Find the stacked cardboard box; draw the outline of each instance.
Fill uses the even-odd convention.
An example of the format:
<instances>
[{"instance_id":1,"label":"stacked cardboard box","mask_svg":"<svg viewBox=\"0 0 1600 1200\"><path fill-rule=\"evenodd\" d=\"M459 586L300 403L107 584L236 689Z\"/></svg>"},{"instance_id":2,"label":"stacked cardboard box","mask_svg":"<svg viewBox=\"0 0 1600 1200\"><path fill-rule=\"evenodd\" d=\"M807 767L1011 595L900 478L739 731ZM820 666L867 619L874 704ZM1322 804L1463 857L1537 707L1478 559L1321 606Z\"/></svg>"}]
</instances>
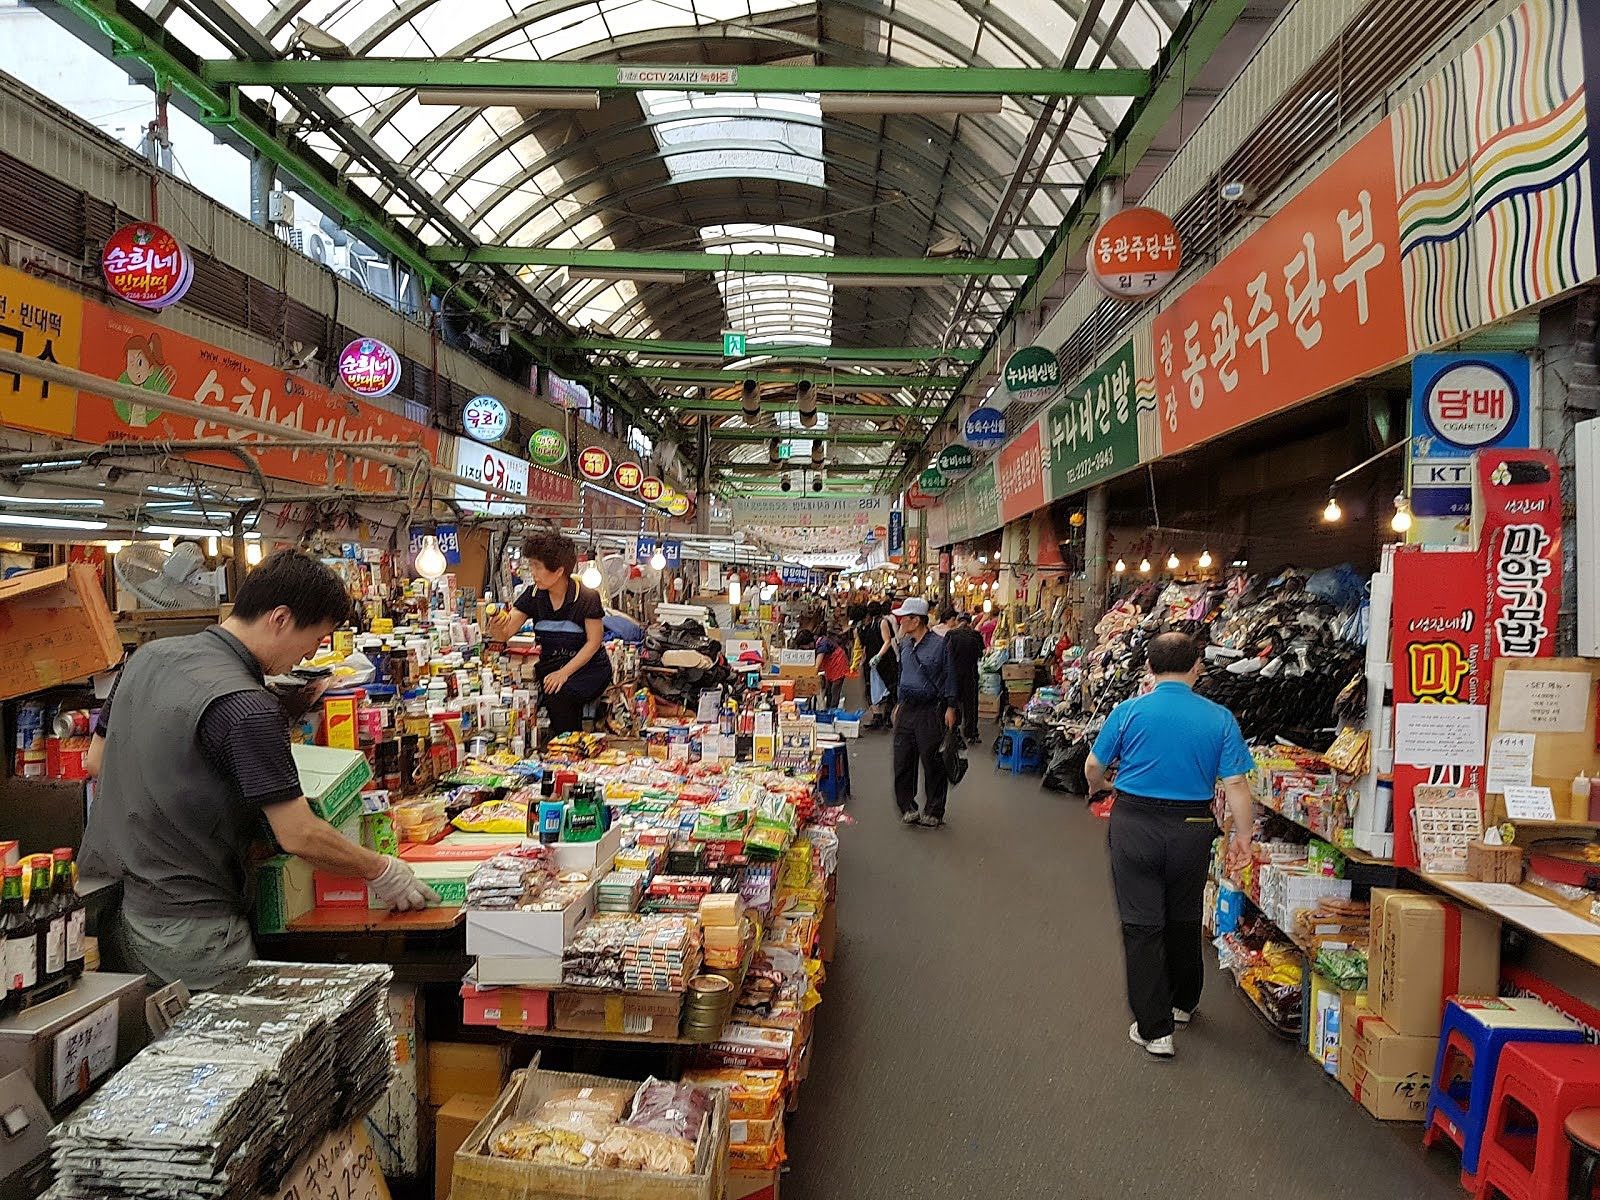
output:
<instances>
[{"instance_id":1,"label":"stacked cardboard box","mask_svg":"<svg viewBox=\"0 0 1600 1200\"><path fill-rule=\"evenodd\" d=\"M1423 893L1374 888L1371 897L1371 958L1367 1012L1354 1014L1341 1040L1340 1078L1358 1101L1377 1118L1387 1120L1421 1120L1427 1099L1445 1002L1452 995L1495 996L1499 980L1499 920Z\"/></svg>"}]
</instances>

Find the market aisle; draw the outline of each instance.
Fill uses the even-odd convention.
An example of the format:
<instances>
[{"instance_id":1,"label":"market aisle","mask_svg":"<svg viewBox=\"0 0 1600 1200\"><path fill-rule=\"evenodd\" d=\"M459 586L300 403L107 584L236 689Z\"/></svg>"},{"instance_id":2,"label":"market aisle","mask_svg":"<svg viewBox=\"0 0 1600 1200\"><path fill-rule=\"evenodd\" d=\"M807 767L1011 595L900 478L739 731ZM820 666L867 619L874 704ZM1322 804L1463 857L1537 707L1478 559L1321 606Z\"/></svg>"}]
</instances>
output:
<instances>
[{"instance_id":1,"label":"market aisle","mask_svg":"<svg viewBox=\"0 0 1600 1200\"><path fill-rule=\"evenodd\" d=\"M1383 1126L1354 1104L1334 1080L1320 1077L1304 1053L1267 1032L1215 968L1194 1027L1179 1036L1179 1059L1155 1063L1128 1041L1120 949L1105 862L1104 829L1079 801L1042 790L1036 777L1011 778L980 758L952 797L947 830L908 829L898 822L889 790L889 739L876 733L852 746L855 824L842 831L839 949L819 1014L817 1056L788 1135L792 1169L783 1184L783 1200L880 1200L893 1195L935 1200L1059 1197L1070 1200L1169 1194L1180 1177L1188 1196L1264 1195L1279 1200L1362 1200L1378 1194L1459 1200L1450 1154L1422 1156L1417 1125Z\"/></svg>"}]
</instances>

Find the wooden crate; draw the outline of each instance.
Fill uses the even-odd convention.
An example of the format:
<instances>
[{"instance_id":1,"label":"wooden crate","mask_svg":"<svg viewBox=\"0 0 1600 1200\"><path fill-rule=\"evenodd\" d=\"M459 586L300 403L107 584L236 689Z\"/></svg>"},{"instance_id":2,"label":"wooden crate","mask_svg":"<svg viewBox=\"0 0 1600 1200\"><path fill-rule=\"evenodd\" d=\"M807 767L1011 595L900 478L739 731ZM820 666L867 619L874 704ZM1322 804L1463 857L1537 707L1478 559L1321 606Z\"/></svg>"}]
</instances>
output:
<instances>
[{"instance_id":1,"label":"wooden crate","mask_svg":"<svg viewBox=\"0 0 1600 1200\"><path fill-rule=\"evenodd\" d=\"M698 1140L695 1175L674 1176L617 1170L561 1167L494 1157L487 1150L494 1133L506 1120L531 1115L556 1089L594 1087L637 1089L638 1083L590 1075L540 1070L536 1060L527 1070L516 1071L487 1116L471 1132L456 1153L452 1177L451 1200L722 1200L727 1186L729 1131L726 1090L712 1088L713 1107Z\"/></svg>"}]
</instances>

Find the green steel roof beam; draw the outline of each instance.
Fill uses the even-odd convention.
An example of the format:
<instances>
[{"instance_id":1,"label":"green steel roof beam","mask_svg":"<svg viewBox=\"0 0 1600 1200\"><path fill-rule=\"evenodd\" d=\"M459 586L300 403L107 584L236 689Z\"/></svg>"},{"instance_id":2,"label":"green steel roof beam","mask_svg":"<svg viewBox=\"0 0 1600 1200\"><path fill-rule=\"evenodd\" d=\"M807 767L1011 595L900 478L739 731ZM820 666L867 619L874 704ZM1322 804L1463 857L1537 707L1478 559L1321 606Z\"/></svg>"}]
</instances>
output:
<instances>
[{"instance_id":1,"label":"green steel roof beam","mask_svg":"<svg viewBox=\"0 0 1600 1200\"><path fill-rule=\"evenodd\" d=\"M788 360L818 360L837 363L922 362L944 359L960 362L974 362L981 352L971 348L944 349L932 346L912 347L850 347L804 343L752 343L748 345L748 356ZM566 342L535 338L536 343L547 348L595 352L635 353L654 358L667 359L675 358L722 357L721 343L631 338L578 337Z\"/></svg>"},{"instance_id":2,"label":"green steel roof beam","mask_svg":"<svg viewBox=\"0 0 1600 1200\"><path fill-rule=\"evenodd\" d=\"M846 432L806 430L790 431L740 429L714 429L709 432L712 441L757 444L767 443L773 440L786 441L798 441L805 440L822 441L831 445L865 445L882 446L886 444L883 432ZM761 464L735 464L755 467Z\"/></svg>"},{"instance_id":3,"label":"green steel roof beam","mask_svg":"<svg viewBox=\"0 0 1600 1200\"><path fill-rule=\"evenodd\" d=\"M768 370L720 370L715 368L622 366L591 369L588 373L598 377L649 379L671 382L717 384L737 388L744 380L753 379L759 383L793 385L805 380L814 383L820 391L837 393L892 392L902 389L913 390L946 389L956 387L959 377L931 375L905 376L885 374L840 374L784 372Z\"/></svg>"},{"instance_id":4,"label":"green steel roof beam","mask_svg":"<svg viewBox=\"0 0 1600 1200\"><path fill-rule=\"evenodd\" d=\"M1037 259L1023 257L982 259L783 254L726 254L686 251L618 251L509 246L454 247L436 246L428 248L428 258L434 263L474 263L499 265L592 268L613 271L672 271L690 273L730 271L753 274L891 276L909 279L947 277L1029 276L1037 267Z\"/></svg>"},{"instance_id":5,"label":"green steel roof beam","mask_svg":"<svg viewBox=\"0 0 1600 1200\"><path fill-rule=\"evenodd\" d=\"M935 414L930 405L880 405L856 403L818 401L816 411L831 417L888 420L903 418L930 419ZM660 407L665 410L680 413L735 414L743 412L738 400L706 400L678 397L665 397ZM795 406L792 400L763 401L761 411L765 413L794 412ZM808 429L803 436L815 436L825 439L825 434Z\"/></svg>"},{"instance_id":6,"label":"green steel roof beam","mask_svg":"<svg viewBox=\"0 0 1600 1200\"><path fill-rule=\"evenodd\" d=\"M492 60L465 61L412 58L359 58L343 60L308 59L247 62L229 59L204 61L202 76L210 84L338 87L591 89L612 91L677 90L720 92L865 94L1143 97L1150 87L1151 73L1137 68L1076 69L1070 68L747 66L727 67Z\"/></svg>"}]
</instances>

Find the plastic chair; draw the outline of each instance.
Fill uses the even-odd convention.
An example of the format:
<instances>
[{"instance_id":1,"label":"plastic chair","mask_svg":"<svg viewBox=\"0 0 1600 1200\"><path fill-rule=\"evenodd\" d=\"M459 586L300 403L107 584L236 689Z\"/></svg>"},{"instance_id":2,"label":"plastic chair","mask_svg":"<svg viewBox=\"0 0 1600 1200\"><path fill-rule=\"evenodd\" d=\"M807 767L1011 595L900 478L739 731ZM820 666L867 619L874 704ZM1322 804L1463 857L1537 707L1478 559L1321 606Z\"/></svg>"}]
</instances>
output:
<instances>
[{"instance_id":1,"label":"plastic chair","mask_svg":"<svg viewBox=\"0 0 1600 1200\"><path fill-rule=\"evenodd\" d=\"M1008 770L1015 774L1035 773L1042 768L1042 748L1037 734L1027 729L1009 729L1001 732L995 743L996 764L999 769Z\"/></svg>"},{"instance_id":2,"label":"plastic chair","mask_svg":"<svg viewBox=\"0 0 1600 1200\"><path fill-rule=\"evenodd\" d=\"M1564 1128L1570 1151L1566 1200L1596 1200L1596 1173L1600 1166L1600 1107L1576 1110L1567 1116Z\"/></svg>"},{"instance_id":3,"label":"plastic chair","mask_svg":"<svg viewBox=\"0 0 1600 1200\"><path fill-rule=\"evenodd\" d=\"M1584 1039L1576 1024L1537 1000L1518 998L1480 998L1450 997L1445 1009L1435 1066L1424 1118L1423 1146L1430 1146L1442 1134L1460 1149L1461 1158L1461 1183L1466 1190L1473 1191L1497 1073L1503 1049L1510 1043L1579 1043ZM1466 1070L1462 1073L1453 1066L1458 1059Z\"/></svg>"},{"instance_id":4,"label":"plastic chair","mask_svg":"<svg viewBox=\"0 0 1600 1200\"><path fill-rule=\"evenodd\" d=\"M1569 1116L1600 1102L1600 1046L1586 1045L1511 1043L1501 1053L1479 1164L1474 1200L1487 1200L1499 1194L1513 1200L1564 1200L1568 1194L1569 1152L1562 1132Z\"/></svg>"}]
</instances>

